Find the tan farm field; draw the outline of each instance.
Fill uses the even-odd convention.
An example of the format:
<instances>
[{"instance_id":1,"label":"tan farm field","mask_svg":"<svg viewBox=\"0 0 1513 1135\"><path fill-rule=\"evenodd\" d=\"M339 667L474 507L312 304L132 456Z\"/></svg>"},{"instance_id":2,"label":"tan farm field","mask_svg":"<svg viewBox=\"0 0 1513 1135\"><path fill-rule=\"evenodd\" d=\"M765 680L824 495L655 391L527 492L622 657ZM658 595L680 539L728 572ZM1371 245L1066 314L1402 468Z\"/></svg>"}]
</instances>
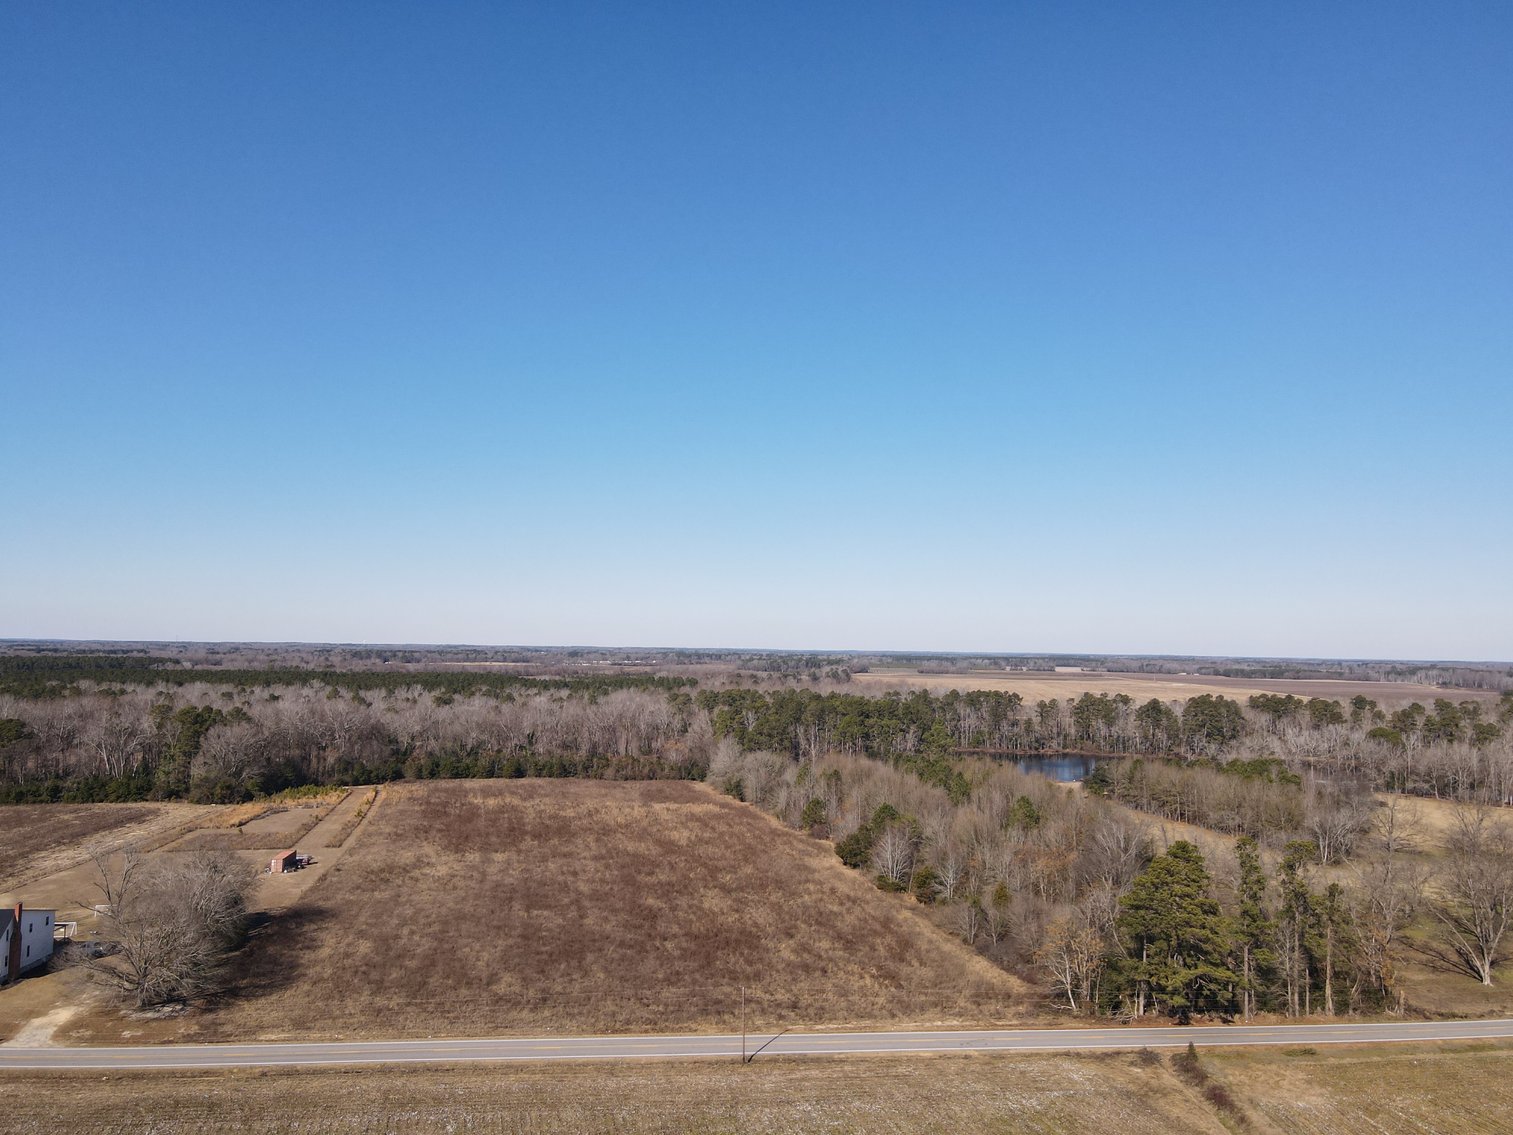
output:
<instances>
[{"instance_id":1,"label":"tan farm field","mask_svg":"<svg viewBox=\"0 0 1513 1135\"><path fill-rule=\"evenodd\" d=\"M259 878L251 894L251 909L256 912L286 908L335 864L343 844L362 819L378 790L337 788L324 796L292 803L277 799L232 805L196 805L176 803L65 805L31 805L0 808L0 844L18 849L15 871L8 860L0 860L0 903L56 909L61 920L77 920L81 934L88 936L97 926L89 905L99 900L99 871L90 853L105 851L107 864L119 865L119 853L131 849L153 860L218 849L229 850L255 871L266 864L270 853L297 845L316 855L316 866L293 875Z\"/></svg>"},{"instance_id":2,"label":"tan farm field","mask_svg":"<svg viewBox=\"0 0 1513 1135\"><path fill-rule=\"evenodd\" d=\"M1086 692L1114 695L1124 693L1140 702L1154 697L1165 701L1184 700L1204 694L1220 694L1239 701L1260 693L1292 694L1302 698L1318 697L1346 701L1360 693L1384 705L1418 701L1428 706L1437 697L1458 701L1470 698L1490 700L1498 696L1485 691L1449 690L1423 684L1332 680L1247 679L1213 676L1094 672L1063 673L984 670L960 674L929 674L907 669L876 669L853 675L851 681L862 693L877 693L892 689L909 689L1018 692L1026 701L1075 698Z\"/></svg>"},{"instance_id":3,"label":"tan farm field","mask_svg":"<svg viewBox=\"0 0 1513 1135\"><path fill-rule=\"evenodd\" d=\"M338 863L369 813L383 797L383 788L340 789L292 804L277 799L237 805L203 806L179 804L44 806L0 809L0 833L32 852L11 891L0 891L0 903L56 909L60 922L75 922L79 938L88 940L101 924L91 905L101 899L99 868L89 853L101 849L108 869L118 869L124 851L133 849L151 863L162 863L220 848L242 861L254 880L248 904L258 926L283 916ZM142 1041L178 1039L181 1025L177 1018L148 1019L124 1014L80 970L57 965L52 971L28 978L0 995L0 1043L52 1043L56 1041ZM290 874L259 874L271 854L296 842L315 857L312 867Z\"/></svg>"},{"instance_id":4,"label":"tan farm field","mask_svg":"<svg viewBox=\"0 0 1513 1135\"><path fill-rule=\"evenodd\" d=\"M389 1132L560 1135L764 1135L821 1131L835 1135L956 1135L969 1132L1011 1135L1081 1135L1103 1131L1129 1135L1224 1135L1225 1128L1157 1056L1021 1056L872 1057L798 1061L637 1063L629 1062L303 1072L89 1075L0 1075L0 1134L47 1135L62 1129L104 1135L271 1135L295 1130L310 1135L376 1135Z\"/></svg>"},{"instance_id":5,"label":"tan farm field","mask_svg":"<svg viewBox=\"0 0 1513 1135\"><path fill-rule=\"evenodd\" d=\"M0 895L12 902L11 893L25 882L65 871L87 861L92 849L111 849L157 841L175 835L215 812L214 807L177 803L137 803L129 804L51 804L0 806Z\"/></svg>"},{"instance_id":6,"label":"tan farm field","mask_svg":"<svg viewBox=\"0 0 1513 1135\"><path fill-rule=\"evenodd\" d=\"M221 1006L183 1022L185 1039L360 1037L738 1028L743 1002L749 1026L792 1027L896 1021L1008 1019L1030 1008L1021 984L933 925L911 898L884 894L839 862L829 845L790 830L753 808L691 782L437 781L392 786L330 872L258 933L245 953L241 989Z\"/></svg>"}]
</instances>

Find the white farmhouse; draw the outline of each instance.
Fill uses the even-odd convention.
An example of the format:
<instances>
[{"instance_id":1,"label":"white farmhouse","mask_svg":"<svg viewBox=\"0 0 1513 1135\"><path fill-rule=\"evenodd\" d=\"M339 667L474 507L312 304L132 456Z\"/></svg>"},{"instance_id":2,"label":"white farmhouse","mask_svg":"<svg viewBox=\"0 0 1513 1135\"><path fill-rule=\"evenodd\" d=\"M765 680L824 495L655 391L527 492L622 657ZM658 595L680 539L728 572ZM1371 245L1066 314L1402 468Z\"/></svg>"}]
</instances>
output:
<instances>
[{"instance_id":1,"label":"white farmhouse","mask_svg":"<svg viewBox=\"0 0 1513 1135\"><path fill-rule=\"evenodd\" d=\"M51 910L28 910L18 902L13 909L0 911L0 984L14 980L32 968L45 964L53 956L55 912Z\"/></svg>"}]
</instances>

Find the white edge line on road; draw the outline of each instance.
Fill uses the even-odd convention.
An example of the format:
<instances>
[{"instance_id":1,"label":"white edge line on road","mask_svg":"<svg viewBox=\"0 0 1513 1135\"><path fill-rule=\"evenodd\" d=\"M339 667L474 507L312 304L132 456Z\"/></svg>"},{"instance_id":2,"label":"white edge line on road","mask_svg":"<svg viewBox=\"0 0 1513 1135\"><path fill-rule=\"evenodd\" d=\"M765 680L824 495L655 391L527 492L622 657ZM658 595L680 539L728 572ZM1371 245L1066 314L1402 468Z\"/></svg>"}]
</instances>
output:
<instances>
[{"instance_id":1,"label":"white edge line on road","mask_svg":"<svg viewBox=\"0 0 1513 1135\"><path fill-rule=\"evenodd\" d=\"M378 1053L328 1057L312 1054L293 1055L286 1059L209 1060L155 1061L151 1062L86 1060L44 1063L10 1062L0 1058L0 1072L89 1070L138 1071L184 1071L246 1067L270 1067L409 1064L423 1063L444 1064L524 1062L557 1062L581 1060L635 1060L729 1058L739 1056L739 1049L724 1051L636 1053L507 1053L464 1055L452 1053L400 1055ZM1075 1051L1183 1047L1186 1040L1129 1040L1117 1042L1057 1043L1048 1038L1045 1042L1021 1043L961 1043L950 1045L859 1048L784 1048L768 1052L767 1056L889 1055L988 1052L1071 1052ZM1462 1036L1409 1035L1369 1040L1356 1037L1320 1038L1313 1043L1336 1044L1433 1043L1513 1038L1512 1031ZM1248 1047L1290 1045L1297 1041L1280 1037L1214 1043L1210 1047Z\"/></svg>"},{"instance_id":2,"label":"white edge line on road","mask_svg":"<svg viewBox=\"0 0 1513 1135\"><path fill-rule=\"evenodd\" d=\"M740 1034L662 1034L590 1035L564 1034L559 1036L406 1038L385 1040L275 1041L224 1042L190 1045L101 1046L99 1051L172 1051L179 1049L205 1051L275 1047L282 1049L325 1049L340 1047L362 1050L412 1044L493 1045L502 1043L583 1045L633 1043L696 1043L719 1042L740 1043ZM917 1038L1014 1037L1103 1036L1117 1037L1130 1034L1179 1034L1183 1037L1204 1035L1216 1030L1275 1031L1294 1035L1307 1031L1350 1030L1397 1030L1406 1026L1402 1021L1316 1023L1289 1025L1154 1026L1074 1028L1017 1028L962 1030L921 1030L890 1032L847 1031L788 1033L779 1035L810 1041L864 1037ZM1422 1021L1426 1027L1462 1028L1507 1027L1513 1036L1513 1018L1493 1018L1481 1020ZM10 1051L34 1052L79 1051L83 1049L20 1049ZM1478 1033L1465 1039L1483 1038L1494 1034ZM771 1034L753 1031L747 1039ZM8 1050L0 1043L0 1055ZM1119 1048L1132 1043L1120 1041Z\"/></svg>"}]
</instances>

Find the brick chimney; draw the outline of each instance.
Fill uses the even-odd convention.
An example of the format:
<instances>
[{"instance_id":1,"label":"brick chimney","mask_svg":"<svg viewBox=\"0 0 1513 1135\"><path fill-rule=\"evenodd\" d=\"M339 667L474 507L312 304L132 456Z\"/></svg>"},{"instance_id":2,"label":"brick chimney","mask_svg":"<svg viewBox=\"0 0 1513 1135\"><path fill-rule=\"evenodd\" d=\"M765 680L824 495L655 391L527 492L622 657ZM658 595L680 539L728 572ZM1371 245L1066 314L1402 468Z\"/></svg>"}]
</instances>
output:
<instances>
[{"instance_id":1,"label":"brick chimney","mask_svg":"<svg viewBox=\"0 0 1513 1135\"><path fill-rule=\"evenodd\" d=\"M9 979L13 981L19 976L21 957L21 950L23 903L17 902L14 908L14 924L9 945L9 966L8 971Z\"/></svg>"}]
</instances>

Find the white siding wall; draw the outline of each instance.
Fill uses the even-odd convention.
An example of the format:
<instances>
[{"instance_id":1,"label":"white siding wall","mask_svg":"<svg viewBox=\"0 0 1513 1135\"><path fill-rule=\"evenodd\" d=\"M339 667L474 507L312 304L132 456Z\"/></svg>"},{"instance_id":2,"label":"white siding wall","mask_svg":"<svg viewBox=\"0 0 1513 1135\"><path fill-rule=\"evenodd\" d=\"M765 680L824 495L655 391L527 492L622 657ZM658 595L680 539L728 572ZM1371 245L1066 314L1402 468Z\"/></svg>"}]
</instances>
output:
<instances>
[{"instance_id":1,"label":"white siding wall","mask_svg":"<svg viewBox=\"0 0 1513 1135\"><path fill-rule=\"evenodd\" d=\"M9 950L11 937L14 927L8 925L0 933L0 984L9 979Z\"/></svg>"},{"instance_id":2,"label":"white siding wall","mask_svg":"<svg viewBox=\"0 0 1513 1135\"><path fill-rule=\"evenodd\" d=\"M51 958L54 943L53 936L54 912L23 910L21 921L21 952L20 971L24 972L33 967L44 963Z\"/></svg>"}]
</instances>

